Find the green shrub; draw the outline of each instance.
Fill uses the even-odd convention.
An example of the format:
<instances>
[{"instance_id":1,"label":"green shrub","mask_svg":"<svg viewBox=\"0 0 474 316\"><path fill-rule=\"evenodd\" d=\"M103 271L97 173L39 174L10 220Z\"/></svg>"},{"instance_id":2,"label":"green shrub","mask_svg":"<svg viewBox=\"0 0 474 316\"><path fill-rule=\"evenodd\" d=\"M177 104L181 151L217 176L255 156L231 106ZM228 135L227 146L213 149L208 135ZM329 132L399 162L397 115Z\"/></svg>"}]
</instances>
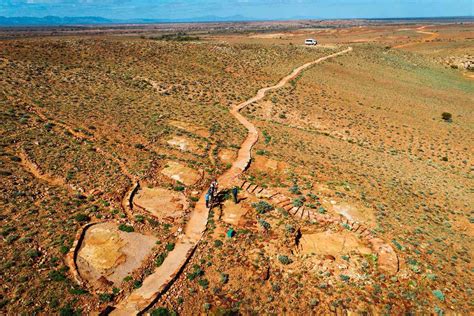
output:
<instances>
[{"instance_id":1,"label":"green shrub","mask_svg":"<svg viewBox=\"0 0 474 316\"><path fill-rule=\"evenodd\" d=\"M182 185L178 185L173 188L175 191L181 192L185 190L185 187Z\"/></svg>"},{"instance_id":2,"label":"green shrub","mask_svg":"<svg viewBox=\"0 0 474 316\"><path fill-rule=\"evenodd\" d=\"M134 228L131 226L124 224L120 224L118 228L120 230L126 232L134 232Z\"/></svg>"},{"instance_id":3,"label":"green shrub","mask_svg":"<svg viewBox=\"0 0 474 316\"><path fill-rule=\"evenodd\" d=\"M443 120L447 122L451 122L452 120L452 114L448 112L443 112L442 115L441 114Z\"/></svg>"},{"instance_id":4,"label":"green shrub","mask_svg":"<svg viewBox=\"0 0 474 316\"><path fill-rule=\"evenodd\" d=\"M200 279L198 282L199 285L205 289L207 289L209 285L209 281L206 279Z\"/></svg>"},{"instance_id":5,"label":"green shrub","mask_svg":"<svg viewBox=\"0 0 474 316\"><path fill-rule=\"evenodd\" d=\"M270 230L271 229L271 225L269 223L262 219L258 219L259 224L266 230Z\"/></svg>"},{"instance_id":6,"label":"green shrub","mask_svg":"<svg viewBox=\"0 0 474 316\"><path fill-rule=\"evenodd\" d=\"M143 215L135 215L134 220L137 222L143 223L145 218L144 217Z\"/></svg>"},{"instance_id":7,"label":"green shrub","mask_svg":"<svg viewBox=\"0 0 474 316\"><path fill-rule=\"evenodd\" d=\"M293 203L293 206L298 207L299 207L303 206L306 199L305 200L304 196L300 196L300 197L295 198L292 203Z\"/></svg>"},{"instance_id":8,"label":"green shrub","mask_svg":"<svg viewBox=\"0 0 474 316\"><path fill-rule=\"evenodd\" d=\"M109 293L100 293L99 296L99 300L103 302L108 302L112 301L113 297L113 295Z\"/></svg>"},{"instance_id":9,"label":"green shrub","mask_svg":"<svg viewBox=\"0 0 474 316\"><path fill-rule=\"evenodd\" d=\"M41 256L41 252L35 249L31 249L26 252L27 257L29 257L31 259L35 259Z\"/></svg>"},{"instance_id":10,"label":"green shrub","mask_svg":"<svg viewBox=\"0 0 474 316\"><path fill-rule=\"evenodd\" d=\"M62 272L55 270L51 271L50 271L48 275L51 280L54 281L58 282L66 280L66 277Z\"/></svg>"},{"instance_id":11,"label":"green shrub","mask_svg":"<svg viewBox=\"0 0 474 316\"><path fill-rule=\"evenodd\" d=\"M220 240L215 240L214 243L214 247L218 247L217 248L222 246L223 244L224 243Z\"/></svg>"},{"instance_id":12,"label":"green shrub","mask_svg":"<svg viewBox=\"0 0 474 316\"><path fill-rule=\"evenodd\" d=\"M288 256L284 255L280 255L279 254L278 259L282 264L287 265L292 263L292 261Z\"/></svg>"},{"instance_id":13,"label":"green shrub","mask_svg":"<svg viewBox=\"0 0 474 316\"><path fill-rule=\"evenodd\" d=\"M433 290L432 292L434 296L440 300L440 301L444 301L445 299L445 297L443 293L439 290Z\"/></svg>"},{"instance_id":14,"label":"green shrub","mask_svg":"<svg viewBox=\"0 0 474 316\"><path fill-rule=\"evenodd\" d=\"M159 307L151 312L151 316L170 316L173 314L167 308L163 307Z\"/></svg>"},{"instance_id":15,"label":"green shrub","mask_svg":"<svg viewBox=\"0 0 474 316\"><path fill-rule=\"evenodd\" d=\"M272 205L265 201L260 201L256 203L252 203L252 207L254 207L259 214L263 214L268 212L274 209L274 208Z\"/></svg>"},{"instance_id":16,"label":"green shrub","mask_svg":"<svg viewBox=\"0 0 474 316\"><path fill-rule=\"evenodd\" d=\"M162 265L167 255L166 253L160 253L155 259L155 265L158 267Z\"/></svg>"},{"instance_id":17,"label":"green shrub","mask_svg":"<svg viewBox=\"0 0 474 316\"><path fill-rule=\"evenodd\" d=\"M289 191L294 194L300 195L301 193L299 186L298 187L297 183L294 183L292 187L289 188Z\"/></svg>"},{"instance_id":18,"label":"green shrub","mask_svg":"<svg viewBox=\"0 0 474 316\"><path fill-rule=\"evenodd\" d=\"M350 277L346 275L342 274L341 273L340 278L341 280L345 282L348 282L350 279Z\"/></svg>"},{"instance_id":19,"label":"green shrub","mask_svg":"<svg viewBox=\"0 0 474 316\"><path fill-rule=\"evenodd\" d=\"M85 222L90 220L90 217L88 215L81 213L75 215L75 220L78 222Z\"/></svg>"},{"instance_id":20,"label":"green shrub","mask_svg":"<svg viewBox=\"0 0 474 316\"><path fill-rule=\"evenodd\" d=\"M229 274L223 273L221 273L220 276L220 280L222 284L224 284L228 283L229 278Z\"/></svg>"},{"instance_id":21,"label":"green shrub","mask_svg":"<svg viewBox=\"0 0 474 316\"><path fill-rule=\"evenodd\" d=\"M194 269L194 271L192 273L188 274L187 278L192 281L193 280L197 277L203 275L204 273L204 272L199 266L195 266Z\"/></svg>"},{"instance_id":22,"label":"green shrub","mask_svg":"<svg viewBox=\"0 0 474 316\"><path fill-rule=\"evenodd\" d=\"M175 247L175 243L168 243L165 248L166 248L167 251L170 251L174 250Z\"/></svg>"}]
</instances>

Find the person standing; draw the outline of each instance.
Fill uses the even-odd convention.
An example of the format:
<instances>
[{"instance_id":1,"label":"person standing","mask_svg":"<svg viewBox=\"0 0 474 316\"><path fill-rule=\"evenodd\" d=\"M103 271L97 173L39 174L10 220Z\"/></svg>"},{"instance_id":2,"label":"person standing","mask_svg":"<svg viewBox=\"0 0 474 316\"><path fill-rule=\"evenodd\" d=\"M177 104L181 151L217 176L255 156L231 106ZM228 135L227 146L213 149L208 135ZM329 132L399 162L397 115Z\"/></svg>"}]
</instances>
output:
<instances>
[{"instance_id":1,"label":"person standing","mask_svg":"<svg viewBox=\"0 0 474 316\"><path fill-rule=\"evenodd\" d=\"M210 198L211 196L209 191L206 193L205 198L206 208L209 208L210 206Z\"/></svg>"},{"instance_id":2,"label":"person standing","mask_svg":"<svg viewBox=\"0 0 474 316\"><path fill-rule=\"evenodd\" d=\"M238 189L237 187L233 187L232 192L233 199L235 204L239 203L238 202L238 196L237 198L238 193Z\"/></svg>"},{"instance_id":3,"label":"person standing","mask_svg":"<svg viewBox=\"0 0 474 316\"><path fill-rule=\"evenodd\" d=\"M218 188L218 184L217 179L214 179L211 183L210 187L211 191L211 195L214 197L216 194L217 196Z\"/></svg>"}]
</instances>

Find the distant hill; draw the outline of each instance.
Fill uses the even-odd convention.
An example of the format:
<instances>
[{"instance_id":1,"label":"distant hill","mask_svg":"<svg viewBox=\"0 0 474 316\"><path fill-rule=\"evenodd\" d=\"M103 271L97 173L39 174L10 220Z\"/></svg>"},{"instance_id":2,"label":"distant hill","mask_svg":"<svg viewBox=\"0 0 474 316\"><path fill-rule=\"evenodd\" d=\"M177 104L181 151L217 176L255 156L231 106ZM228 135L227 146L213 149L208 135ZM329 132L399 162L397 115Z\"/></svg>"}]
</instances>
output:
<instances>
[{"instance_id":1,"label":"distant hill","mask_svg":"<svg viewBox=\"0 0 474 316\"><path fill-rule=\"evenodd\" d=\"M95 24L109 24L113 23L113 20L108 19L100 17L69 17L47 16L39 18L33 17L8 17L0 16L0 26L45 26L72 25Z\"/></svg>"},{"instance_id":2,"label":"distant hill","mask_svg":"<svg viewBox=\"0 0 474 316\"><path fill-rule=\"evenodd\" d=\"M6 27L17 26L50 26L73 25L89 25L112 24L136 24L159 23L174 23L197 22L220 22L243 21L252 21L254 19L239 15L225 17L209 16L181 19L129 19L125 20L115 19L111 19L100 17L91 16L83 17L68 17L48 16L37 18L39 17L8 17L0 16L0 26Z\"/></svg>"},{"instance_id":3,"label":"distant hill","mask_svg":"<svg viewBox=\"0 0 474 316\"><path fill-rule=\"evenodd\" d=\"M320 18L305 16L296 16L289 19L259 19L238 15L223 17L210 15L198 17L177 19L111 19L95 16L73 17L60 17L56 16L34 17L8 17L0 16L0 27L39 26L63 26L86 25L128 24L142 24L165 23L220 22L235 22L258 21L263 21L276 20L280 21L287 20L301 20L322 19ZM473 16L467 16L465 17L441 17L401 18L368 18L363 20L378 21L432 21L455 22L474 22Z\"/></svg>"}]
</instances>

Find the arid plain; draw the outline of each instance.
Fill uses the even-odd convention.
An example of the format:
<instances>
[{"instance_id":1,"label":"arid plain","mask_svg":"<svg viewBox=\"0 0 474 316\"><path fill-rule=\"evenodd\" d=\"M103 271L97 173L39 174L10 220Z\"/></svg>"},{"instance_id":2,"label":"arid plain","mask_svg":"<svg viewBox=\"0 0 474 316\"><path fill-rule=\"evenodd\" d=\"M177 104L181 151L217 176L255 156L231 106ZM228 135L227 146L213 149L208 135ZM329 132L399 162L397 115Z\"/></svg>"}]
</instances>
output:
<instances>
[{"instance_id":1,"label":"arid plain","mask_svg":"<svg viewBox=\"0 0 474 316\"><path fill-rule=\"evenodd\" d=\"M143 31L80 35L73 32L59 36L12 36L0 42L0 86L1 144L0 148L1 270L0 310L2 314L91 314L95 313L171 315L212 314L388 314L419 313L428 314L473 313L473 255L474 30L473 23L370 23L275 27L268 30L197 31L185 33ZM214 178L219 179L220 199L209 211L204 205L204 194ZM317 38L318 46L303 46L305 38ZM228 190L239 187L237 204Z\"/></svg>"}]
</instances>

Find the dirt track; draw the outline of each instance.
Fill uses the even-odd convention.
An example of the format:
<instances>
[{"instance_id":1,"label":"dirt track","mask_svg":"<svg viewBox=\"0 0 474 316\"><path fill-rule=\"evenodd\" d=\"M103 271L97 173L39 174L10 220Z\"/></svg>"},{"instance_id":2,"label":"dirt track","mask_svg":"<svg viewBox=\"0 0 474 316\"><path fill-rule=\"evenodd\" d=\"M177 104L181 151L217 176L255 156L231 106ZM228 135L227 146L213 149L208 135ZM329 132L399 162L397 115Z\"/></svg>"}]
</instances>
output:
<instances>
[{"instance_id":1,"label":"dirt track","mask_svg":"<svg viewBox=\"0 0 474 316\"><path fill-rule=\"evenodd\" d=\"M393 48L402 48L410 46L417 44L431 41L439 37L439 34L433 32L425 31L423 30L427 27L425 26L423 26L416 29L417 31L415 32L422 34L429 35L429 36L422 39L420 41L412 42L407 43L394 46Z\"/></svg>"},{"instance_id":2,"label":"dirt track","mask_svg":"<svg viewBox=\"0 0 474 316\"><path fill-rule=\"evenodd\" d=\"M111 315L125 315L138 314L150 306L159 294L163 292L185 265L204 233L206 229L209 211L205 206L205 193L204 191L192 212L183 234L177 242L174 250L170 252L161 266L156 269L154 273L145 278L142 286L134 291L116 306ZM234 185L234 180L242 174L248 166L251 160L251 151L258 139L258 132L255 126L239 113L241 109L263 98L268 91L280 88L301 73L304 69L328 59L352 51L351 47L342 51L326 56L305 64L293 70L291 74L281 79L276 85L260 89L255 96L250 99L231 108L230 113L242 124L248 129L248 133L247 137L241 145L238 155L231 168L218 178L219 184L221 188L227 188Z\"/></svg>"}]
</instances>

